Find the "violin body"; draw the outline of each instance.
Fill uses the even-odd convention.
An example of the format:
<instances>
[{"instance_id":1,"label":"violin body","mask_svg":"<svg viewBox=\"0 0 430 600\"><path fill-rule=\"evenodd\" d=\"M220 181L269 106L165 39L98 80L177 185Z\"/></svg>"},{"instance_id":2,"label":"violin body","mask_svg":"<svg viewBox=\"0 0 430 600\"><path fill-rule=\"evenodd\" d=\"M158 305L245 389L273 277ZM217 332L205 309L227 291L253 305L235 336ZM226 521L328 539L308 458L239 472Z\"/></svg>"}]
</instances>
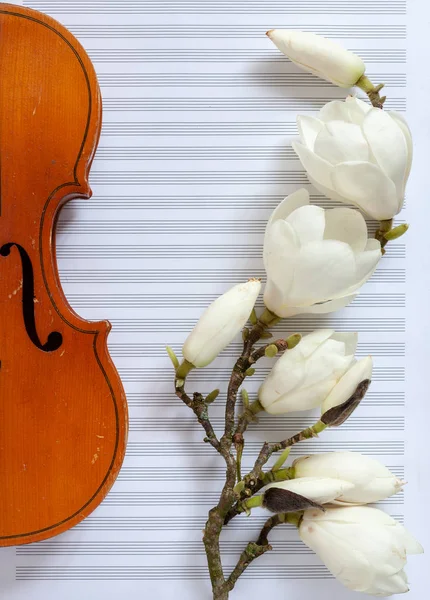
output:
<instances>
[{"instance_id":1,"label":"violin body","mask_svg":"<svg viewBox=\"0 0 430 600\"><path fill-rule=\"evenodd\" d=\"M63 532L79 522L98 506L114 482L123 461L127 432L127 407L121 382L107 350L108 321L89 322L80 318L69 306L60 285L55 254L55 226L61 206L68 200L91 197L88 177L101 129L101 95L91 61L75 38L54 20L35 11L14 5L0 4L0 316L0 547L42 540Z\"/></svg>"}]
</instances>

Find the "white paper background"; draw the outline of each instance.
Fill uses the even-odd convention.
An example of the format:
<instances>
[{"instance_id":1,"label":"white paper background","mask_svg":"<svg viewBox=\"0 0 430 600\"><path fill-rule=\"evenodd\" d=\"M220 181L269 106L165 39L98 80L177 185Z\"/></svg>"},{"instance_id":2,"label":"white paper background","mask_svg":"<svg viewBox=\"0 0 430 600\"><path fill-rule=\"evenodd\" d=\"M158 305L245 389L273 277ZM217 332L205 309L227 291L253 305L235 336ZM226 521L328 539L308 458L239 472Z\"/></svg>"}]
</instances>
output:
<instances>
[{"instance_id":1,"label":"white paper background","mask_svg":"<svg viewBox=\"0 0 430 600\"><path fill-rule=\"evenodd\" d=\"M372 79L387 82L388 108L406 110L415 135L416 161L408 189L407 210L398 218L413 223L408 235L390 246L377 273L352 306L327 318L295 318L277 330L306 332L323 325L360 332L359 355L374 354L375 378L366 401L341 430L327 432L317 441L303 444L302 452L352 449L377 457L409 481L406 492L384 503L382 507L405 523L430 548L427 525L421 517L429 501L425 426L428 419L428 332L427 296L429 277L428 195L424 178L428 168L429 124L425 113L428 100L429 16L425 0L406 0L282 0L206 0L32 0L24 4L53 15L75 33L92 56L101 82L104 100L104 130L92 174L93 200L73 203L63 211L57 238L62 284L76 312L90 319L108 318L114 323L109 346L124 381L130 405L131 427L128 454L118 482L103 505L86 522L58 538L40 544L1 551L0 594L9 600L128 598L138 600L145 594L156 594L161 600L210 598L200 540L206 513L221 484L223 466L201 442L202 433L171 392L171 371L163 349L167 342L178 349L192 323L210 299L238 281L263 273L260 255L264 223L277 201L307 181L289 146L297 112L313 112L328 100L344 93L301 72L279 55L264 34L267 28L286 26L312 30L333 37L364 56ZM321 563L299 543L292 528L275 531L275 551L251 567L231 598L244 598L256 593L303 598L359 599L364 596L348 592L330 578ZM277 419L262 418L260 428L252 428L244 465L248 466L262 439L275 440L307 423L308 415L294 415ZM232 565L245 542L256 535L265 515L258 513L249 519L238 519L225 536L225 565ZM238 347L234 347L206 371L192 378L203 392L226 383L227 370ZM427 557L413 557L408 567L412 590L408 598L422 600L425 589ZM256 390L269 365L269 361L259 368L252 387ZM215 405L212 413L219 424L223 410Z\"/></svg>"}]
</instances>

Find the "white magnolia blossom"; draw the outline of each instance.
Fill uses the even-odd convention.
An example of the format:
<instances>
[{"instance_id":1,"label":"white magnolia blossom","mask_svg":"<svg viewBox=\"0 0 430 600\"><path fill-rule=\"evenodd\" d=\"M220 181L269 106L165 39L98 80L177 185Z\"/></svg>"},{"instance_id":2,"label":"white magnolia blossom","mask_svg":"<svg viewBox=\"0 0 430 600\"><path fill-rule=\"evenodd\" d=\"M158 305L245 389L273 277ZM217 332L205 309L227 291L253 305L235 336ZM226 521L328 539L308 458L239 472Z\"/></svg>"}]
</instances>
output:
<instances>
[{"instance_id":1,"label":"white magnolia blossom","mask_svg":"<svg viewBox=\"0 0 430 600\"><path fill-rule=\"evenodd\" d=\"M337 43L321 36L307 32L292 30L272 30L267 32L268 36L281 52L288 56L291 61L305 70L331 82L338 86L347 88L354 86L365 72L365 65L360 58Z\"/></svg>"},{"instance_id":2,"label":"white magnolia blossom","mask_svg":"<svg viewBox=\"0 0 430 600\"><path fill-rule=\"evenodd\" d=\"M337 498L344 495L354 488L354 484L347 481L343 481L338 478L333 478L313 476L311 477L304 477L299 479L295 479L269 484L265 489L275 488L289 491L302 496L319 504L331 503Z\"/></svg>"},{"instance_id":3,"label":"white magnolia blossom","mask_svg":"<svg viewBox=\"0 0 430 600\"><path fill-rule=\"evenodd\" d=\"M207 366L226 348L245 325L252 311L261 288L261 283L257 280L251 280L246 283L237 285L215 300L205 311L185 342L183 348L183 356L191 364L199 368Z\"/></svg>"},{"instance_id":4,"label":"white magnolia blossom","mask_svg":"<svg viewBox=\"0 0 430 600\"><path fill-rule=\"evenodd\" d=\"M354 97L349 97L344 101L337 100L330 102L323 107L316 118L309 116L298 116L298 124L301 143L295 142L293 146L308 174L310 180L318 190L330 198L357 206L373 218L379 220L389 220L400 211L403 205L406 185L411 168L413 151L411 134L407 124L403 117L397 113L375 108Z\"/></svg>"},{"instance_id":5,"label":"white magnolia blossom","mask_svg":"<svg viewBox=\"0 0 430 600\"><path fill-rule=\"evenodd\" d=\"M336 497L336 504L340 505L373 503L387 498L395 494L402 489L404 482L391 473L388 468L378 461L362 454L351 452L332 452L301 457L294 462L295 477L307 479L315 477L338 479L342 482L349 482L354 485Z\"/></svg>"},{"instance_id":6,"label":"white magnolia blossom","mask_svg":"<svg viewBox=\"0 0 430 600\"><path fill-rule=\"evenodd\" d=\"M300 189L283 200L271 215L266 230L264 244L264 262L267 275L267 283L264 298L267 308L280 317L286 317L302 313L326 313L336 311L350 303L356 296L360 288L373 273L381 257L381 248L378 240L368 239L367 228L364 218L358 211L344 207L327 210L309 204L309 193L304 189Z\"/></svg>"},{"instance_id":7,"label":"white magnolia blossom","mask_svg":"<svg viewBox=\"0 0 430 600\"><path fill-rule=\"evenodd\" d=\"M302 541L316 553L335 577L349 589L377 596L388 596L408 591L407 577L403 569L406 564L408 554L418 554L423 552L422 547L405 528L384 512L372 507L343 507L341 508L329 508L324 512L313 509L305 511L299 530Z\"/></svg>"},{"instance_id":8,"label":"white magnolia blossom","mask_svg":"<svg viewBox=\"0 0 430 600\"><path fill-rule=\"evenodd\" d=\"M259 401L269 414L280 414L311 409L320 406L324 412L347 401L354 393L361 382L371 378L372 370L372 358L368 357L356 362L354 356L357 343L357 335L350 333L336 333L330 329L316 331L303 337L300 343L294 348L284 353L274 366L259 390Z\"/></svg>"}]
</instances>

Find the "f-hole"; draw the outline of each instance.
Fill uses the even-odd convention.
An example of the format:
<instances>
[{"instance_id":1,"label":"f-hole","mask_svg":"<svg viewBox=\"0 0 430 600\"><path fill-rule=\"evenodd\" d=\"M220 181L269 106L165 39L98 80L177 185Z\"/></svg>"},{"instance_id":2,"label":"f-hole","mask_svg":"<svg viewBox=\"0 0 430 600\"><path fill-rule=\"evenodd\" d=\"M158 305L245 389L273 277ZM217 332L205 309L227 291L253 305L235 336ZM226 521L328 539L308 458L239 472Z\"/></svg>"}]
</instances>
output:
<instances>
[{"instance_id":1,"label":"f-hole","mask_svg":"<svg viewBox=\"0 0 430 600\"><path fill-rule=\"evenodd\" d=\"M3 245L0 249L0 256L9 257L11 249L14 245L18 250L21 258L23 279L22 292L23 315L25 328L30 339L36 347L45 352L52 352L57 350L62 344L63 340L62 333L55 331L50 333L45 344L42 344L37 333L35 320L34 307L35 296L34 293L34 274L31 260L25 249L20 245L16 243L10 243Z\"/></svg>"}]
</instances>

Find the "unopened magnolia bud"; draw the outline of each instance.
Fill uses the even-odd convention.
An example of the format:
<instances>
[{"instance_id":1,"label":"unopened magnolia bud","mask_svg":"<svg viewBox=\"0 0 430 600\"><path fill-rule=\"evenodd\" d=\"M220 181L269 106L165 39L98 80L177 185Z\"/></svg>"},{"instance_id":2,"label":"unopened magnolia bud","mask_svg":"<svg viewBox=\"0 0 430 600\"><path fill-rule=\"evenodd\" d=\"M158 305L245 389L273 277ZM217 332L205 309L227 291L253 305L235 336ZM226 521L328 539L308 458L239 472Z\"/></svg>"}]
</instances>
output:
<instances>
[{"instance_id":1,"label":"unopened magnolia bud","mask_svg":"<svg viewBox=\"0 0 430 600\"><path fill-rule=\"evenodd\" d=\"M211 363L232 341L243 328L247 321L260 291L261 285L260 281L254 279L242 284L237 285L218 298L208 307L187 339L183 347L183 357L196 367L201 368Z\"/></svg>"},{"instance_id":2,"label":"unopened magnolia bud","mask_svg":"<svg viewBox=\"0 0 430 600\"><path fill-rule=\"evenodd\" d=\"M342 47L341 45L333 41L313 33L294 30L269 30L267 35L280 51L286 55L291 61L307 71L312 73L341 87L347 88L355 85L365 72L365 65L360 57Z\"/></svg>"}]
</instances>

